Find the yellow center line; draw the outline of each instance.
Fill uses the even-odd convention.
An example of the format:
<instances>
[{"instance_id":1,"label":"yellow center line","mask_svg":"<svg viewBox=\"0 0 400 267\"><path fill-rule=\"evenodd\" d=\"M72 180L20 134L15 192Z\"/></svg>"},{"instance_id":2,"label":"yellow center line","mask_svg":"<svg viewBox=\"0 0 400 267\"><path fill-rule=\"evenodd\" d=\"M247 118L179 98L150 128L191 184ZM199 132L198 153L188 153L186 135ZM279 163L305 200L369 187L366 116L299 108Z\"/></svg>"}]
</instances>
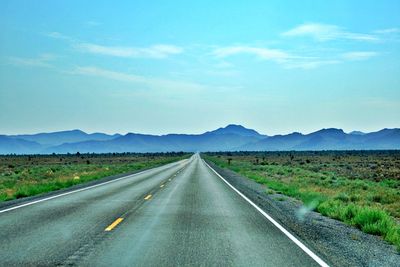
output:
<instances>
[{"instance_id":1,"label":"yellow center line","mask_svg":"<svg viewBox=\"0 0 400 267\"><path fill-rule=\"evenodd\" d=\"M110 225L104 230L106 231L110 231L114 228L121 222L123 221L123 218L119 218L117 219Z\"/></svg>"},{"instance_id":2,"label":"yellow center line","mask_svg":"<svg viewBox=\"0 0 400 267\"><path fill-rule=\"evenodd\" d=\"M150 194L148 195L143 199L148 200L153 196Z\"/></svg>"},{"instance_id":3,"label":"yellow center line","mask_svg":"<svg viewBox=\"0 0 400 267\"><path fill-rule=\"evenodd\" d=\"M161 187L160 188L164 187L164 184L163 184L159 186Z\"/></svg>"}]
</instances>

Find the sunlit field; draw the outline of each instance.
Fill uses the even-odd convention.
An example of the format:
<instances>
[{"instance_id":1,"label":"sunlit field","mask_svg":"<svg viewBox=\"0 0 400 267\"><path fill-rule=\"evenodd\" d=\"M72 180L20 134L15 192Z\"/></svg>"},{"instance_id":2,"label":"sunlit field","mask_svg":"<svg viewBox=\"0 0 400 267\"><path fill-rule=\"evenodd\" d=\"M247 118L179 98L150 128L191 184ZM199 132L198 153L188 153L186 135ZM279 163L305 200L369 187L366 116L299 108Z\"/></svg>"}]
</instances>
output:
<instances>
[{"instance_id":1,"label":"sunlit field","mask_svg":"<svg viewBox=\"0 0 400 267\"><path fill-rule=\"evenodd\" d=\"M359 228L364 232L381 236L386 240L396 245L400 250L400 151L376 151L352 152L332 151L330 152L283 152L255 153L249 152L227 153L206 153L206 158L221 167L230 169L259 183L266 185L268 194L278 193L299 199L307 206L329 217L340 220L348 224ZM286 199L281 197L277 199L283 201Z\"/></svg>"},{"instance_id":2,"label":"sunlit field","mask_svg":"<svg viewBox=\"0 0 400 267\"><path fill-rule=\"evenodd\" d=\"M19 156L0 156L0 201L10 200L39 194L56 190L113 175L126 173L153 167L159 166L185 158L189 157L189 154L179 153L160 153L138 154L127 153L119 154L78 154L70 155L41 155Z\"/></svg>"}]
</instances>

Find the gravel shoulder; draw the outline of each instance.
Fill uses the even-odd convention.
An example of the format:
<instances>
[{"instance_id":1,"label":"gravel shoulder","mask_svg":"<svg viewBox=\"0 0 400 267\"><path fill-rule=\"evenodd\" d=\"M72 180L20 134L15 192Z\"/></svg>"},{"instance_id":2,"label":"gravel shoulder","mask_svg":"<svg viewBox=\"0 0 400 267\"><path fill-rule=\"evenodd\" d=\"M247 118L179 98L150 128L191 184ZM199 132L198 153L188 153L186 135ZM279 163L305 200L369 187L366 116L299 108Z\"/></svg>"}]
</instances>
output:
<instances>
[{"instance_id":1,"label":"gravel shoulder","mask_svg":"<svg viewBox=\"0 0 400 267\"><path fill-rule=\"evenodd\" d=\"M355 228L347 225L339 221L323 216L316 212L306 210L302 203L296 199L279 194L268 194L266 186L257 183L230 170L221 168L209 161L206 162L230 183L276 220L322 258L331 266L400 266L400 256L395 247L382 240L380 237L366 234Z\"/></svg>"}]
</instances>

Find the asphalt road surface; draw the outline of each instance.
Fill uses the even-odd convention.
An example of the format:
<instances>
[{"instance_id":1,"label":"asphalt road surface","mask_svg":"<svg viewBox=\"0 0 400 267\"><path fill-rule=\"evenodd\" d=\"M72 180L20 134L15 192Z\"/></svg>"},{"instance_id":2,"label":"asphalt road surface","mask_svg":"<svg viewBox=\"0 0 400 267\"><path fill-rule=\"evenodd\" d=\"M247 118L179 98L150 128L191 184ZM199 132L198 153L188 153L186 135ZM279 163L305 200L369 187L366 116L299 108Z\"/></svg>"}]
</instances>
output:
<instances>
[{"instance_id":1,"label":"asphalt road surface","mask_svg":"<svg viewBox=\"0 0 400 267\"><path fill-rule=\"evenodd\" d=\"M320 266L314 258L286 235L260 212L229 186L206 165L199 155L195 154L190 159L170 164L87 189L17 208L13 207L0 210L0 266L6 266L191 266Z\"/></svg>"}]
</instances>

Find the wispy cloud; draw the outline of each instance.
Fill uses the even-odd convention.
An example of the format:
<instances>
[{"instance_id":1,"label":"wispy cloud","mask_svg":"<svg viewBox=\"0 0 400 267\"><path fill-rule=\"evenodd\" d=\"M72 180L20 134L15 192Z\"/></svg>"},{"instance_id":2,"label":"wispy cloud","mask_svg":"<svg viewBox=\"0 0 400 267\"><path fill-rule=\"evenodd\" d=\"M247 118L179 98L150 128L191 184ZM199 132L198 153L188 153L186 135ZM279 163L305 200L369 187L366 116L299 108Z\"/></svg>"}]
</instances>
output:
<instances>
[{"instance_id":1,"label":"wispy cloud","mask_svg":"<svg viewBox=\"0 0 400 267\"><path fill-rule=\"evenodd\" d=\"M88 43L78 43L73 45L73 47L82 52L119 57L134 58L165 58L171 55L179 54L183 52L182 48L177 46L160 44L147 47L131 47L109 46L105 46L96 44Z\"/></svg>"},{"instance_id":2,"label":"wispy cloud","mask_svg":"<svg viewBox=\"0 0 400 267\"><path fill-rule=\"evenodd\" d=\"M247 54L252 55L261 60L267 60L272 61L280 65L285 68L290 69L312 69L326 65L336 64L341 62L338 60L321 59L314 56L300 56L284 50L264 48L248 46L228 46L226 47L218 48L213 51L213 54L218 58L223 58L235 55L242 54Z\"/></svg>"},{"instance_id":3,"label":"wispy cloud","mask_svg":"<svg viewBox=\"0 0 400 267\"><path fill-rule=\"evenodd\" d=\"M86 66L82 67L76 67L72 73L74 74L78 74L90 76L95 76L114 80L127 82L142 83L148 83L149 80L141 76L130 74L119 72L109 70L101 68L90 66Z\"/></svg>"},{"instance_id":4,"label":"wispy cloud","mask_svg":"<svg viewBox=\"0 0 400 267\"><path fill-rule=\"evenodd\" d=\"M254 56L261 60L269 60L274 62L287 69L301 69L308 70L318 68L324 66L343 63L349 61L366 60L379 55L379 52L369 51L355 51L339 53L328 55L300 55L295 52L282 50L247 46L229 46L225 47L221 47L214 50L212 54L219 59L241 54L249 54Z\"/></svg>"},{"instance_id":5,"label":"wispy cloud","mask_svg":"<svg viewBox=\"0 0 400 267\"><path fill-rule=\"evenodd\" d=\"M43 34L46 36L54 39L58 39L70 41L74 41L74 39L61 33L55 31L53 32L49 32Z\"/></svg>"},{"instance_id":6,"label":"wispy cloud","mask_svg":"<svg viewBox=\"0 0 400 267\"><path fill-rule=\"evenodd\" d=\"M119 81L132 83L147 86L151 89L162 90L185 92L194 92L198 91L207 90L211 88L206 85L193 82L179 81L149 77L122 72L101 68L93 66L78 66L69 74L73 74L99 77L107 79ZM215 89L221 88L223 87L218 86L214 86Z\"/></svg>"},{"instance_id":7,"label":"wispy cloud","mask_svg":"<svg viewBox=\"0 0 400 267\"><path fill-rule=\"evenodd\" d=\"M282 32L282 36L293 37L310 37L318 41L326 41L338 39L343 39L359 41L379 41L379 38L375 35L372 34L358 33L347 31L345 29L335 25L315 23L306 23L297 26L283 33Z\"/></svg>"},{"instance_id":8,"label":"wispy cloud","mask_svg":"<svg viewBox=\"0 0 400 267\"><path fill-rule=\"evenodd\" d=\"M371 51L353 51L355 52L351 52L343 53L342 52L341 57L346 60L366 60L373 57L377 56L379 53Z\"/></svg>"},{"instance_id":9,"label":"wispy cloud","mask_svg":"<svg viewBox=\"0 0 400 267\"><path fill-rule=\"evenodd\" d=\"M311 59L309 60L303 60L287 62L284 66L284 68L289 69L301 69L308 70L313 69L324 66L329 65L342 63L341 62L340 60L323 60L315 59Z\"/></svg>"},{"instance_id":10,"label":"wispy cloud","mask_svg":"<svg viewBox=\"0 0 400 267\"><path fill-rule=\"evenodd\" d=\"M296 68L301 69L314 69L324 66L342 63L347 61L366 60L378 55L378 52L368 51L339 51L332 49L333 53L320 53L315 51L315 49L299 49L295 47L293 50L288 49L272 48L257 46L249 44L232 45L216 47L208 45L206 51L198 51L201 57L210 56L224 63L219 66L223 69L229 66L229 68L234 67L233 63L229 62L228 58L239 55L249 55L259 60L275 62L284 68L292 69ZM158 44L145 47L127 46L110 46L77 40L57 32L52 32L45 34L52 38L66 40L72 48L79 52L84 53L125 58L142 58L161 59L180 54L184 52L184 48L178 46L167 44ZM374 41L383 40L382 34L396 33L398 28L383 29L372 34L356 33L344 30L345 29L335 25L315 23L306 23L298 26L286 32L282 33L282 36L292 37L299 36L307 36L322 42L331 40L340 39L363 41ZM142 82L139 78L130 76L113 74L109 72L102 72L101 75L120 80ZM217 70L211 72L220 75L232 75L233 71L221 71ZM94 69L86 69L86 74L89 75L89 70L93 73ZM96 69L97 75L100 75L100 70Z\"/></svg>"},{"instance_id":11,"label":"wispy cloud","mask_svg":"<svg viewBox=\"0 0 400 267\"><path fill-rule=\"evenodd\" d=\"M58 58L54 55L52 54L42 54L35 58L11 57L9 58L9 62L14 65L22 66L35 67L46 67L48 68L53 66L49 63L52 61L56 58Z\"/></svg>"},{"instance_id":12,"label":"wispy cloud","mask_svg":"<svg viewBox=\"0 0 400 267\"><path fill-rule=\"evenodd\" d=\"M400 33L400 28L389 28L385 29L382 29L374 31L374 33L381 34L393 34Z\"/></svg>"},{"instance_id":13,"label":"wispy cloud","mask_svg":"<svg viewBox=\"0 0 400 267\"><path fill-rule=\"evenodd\" d=\"M283 62L287 60L293 56L282 50L274 49L263 48L247 46L228 46L226 47L218 48L213 51L213 55L219 58L227 57L239 54L248 54L253 55L260 59L265 60L269 60L277 62Z\"/></svg>"},{"instance_id":14,"label":"wispy cloud","mask_svg":"<svg viewBox=\"0 0 400 267\"><path fill-rule=\"evenodd\" d=\"M85 42L80 41L68 36L58 32L50 32L45 34L47 36L51 38L65 40L69 42L72 47L78 51L85 53L89 53L94 54L130 58L151 58L160 59L165 58L172 55L181 54L184 50L183 48L174 45L164 44L158 44L145 47L121 46L107 46L93 43Z\"/></svg>"}]
</instances>

